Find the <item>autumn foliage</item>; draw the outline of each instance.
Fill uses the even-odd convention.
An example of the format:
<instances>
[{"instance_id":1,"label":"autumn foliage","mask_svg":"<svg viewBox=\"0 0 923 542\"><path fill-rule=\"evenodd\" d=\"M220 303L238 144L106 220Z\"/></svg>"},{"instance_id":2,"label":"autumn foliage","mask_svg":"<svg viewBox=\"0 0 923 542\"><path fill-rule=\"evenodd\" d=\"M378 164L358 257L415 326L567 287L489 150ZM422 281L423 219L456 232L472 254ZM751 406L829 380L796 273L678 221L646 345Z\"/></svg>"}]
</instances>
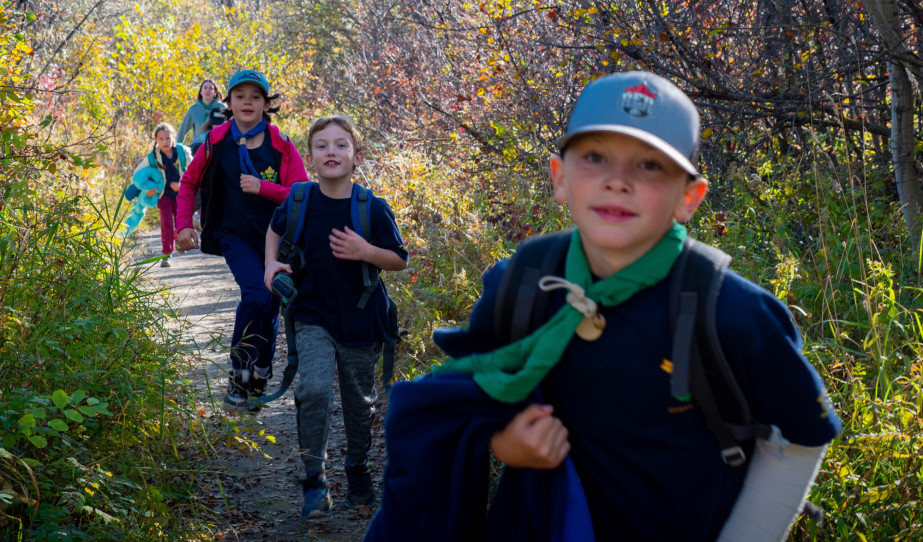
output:
<instances>
[{"instance_id":1,"label":"autumn foliage","mask_svg":"<svg viewBox=\"0 0 923 542\"><path fill-rule=\"evenodd\" d=\"M805 334L808 357L821 373L846 424L845 434L831 447L812 498L828 511L824 526L800 519L793 540L907 539L921 535L921 390L923 366L919 230L913 226L913 209L923 198L919 158L923 145L919 94L923 73L919 52L923 13L918 3L832 0L634 2L503 0L477 2L400 0L157 0L148 2L35 0L2 5L0 132L3 237L0 241L0 377L9 366L28 367L21 351L25 293L14 304L10 278L28 276L15 263L43 244L21 244L29 224L50 223L66 209L62 225L44 235L62 242L59 277L81 276L88 260L68 243L84 223L106 244L130 169L146 149L153 126L164 119L177 125L204 77L223 84L238 68L258 67L284 97L276 121L302 151L308 124L317 115L341 110L354 116L371 145L358 178L390 201L413 256L408 271L387 277L408 333L398 364L402 378L421 374L442 358L429 339L432 328L464 321L480 291L479 274L529 234L569 227L565 211L551 200L546 167L576 96L587 82L614 71L644 69L670 78L693 98L703 117L701 168L712 189L690 230L734 256L734 269L766 287L787 303ZM15 474L0 477L0 532L52 538L35 529L34 507L47 502L56 515L41 520L82 532L108 533L102 514L83 515L54 488L59 472L32 470L46 494L37 500L24 457L39 457L25 411L38 398L45 402L46 427L73 403L92 408L70 378L0 381L0 410L17 411L16 419L0 416L5 431L18 431L15 446L0 445L0 464ZM130 492L128 476L109 490L131 494L149 516L114 512L118 498L95 508L138 528L125 535L174 537L183 530L170 521L166 498L147 487ZM917 157L906 185L895 181L893 150L902 136L892 126L894 65L916 86L909 144ZM88 458L80 479L99 484L109 471ZM85 284L108 280L120 267L116 256ZM51 297L66 299L71 290L53 290ZM100 390L93 400L116 404ZM56 385L69 401L58 407ZM144 346L157 353L157 339Z\"/></svg>"}]
</instances>

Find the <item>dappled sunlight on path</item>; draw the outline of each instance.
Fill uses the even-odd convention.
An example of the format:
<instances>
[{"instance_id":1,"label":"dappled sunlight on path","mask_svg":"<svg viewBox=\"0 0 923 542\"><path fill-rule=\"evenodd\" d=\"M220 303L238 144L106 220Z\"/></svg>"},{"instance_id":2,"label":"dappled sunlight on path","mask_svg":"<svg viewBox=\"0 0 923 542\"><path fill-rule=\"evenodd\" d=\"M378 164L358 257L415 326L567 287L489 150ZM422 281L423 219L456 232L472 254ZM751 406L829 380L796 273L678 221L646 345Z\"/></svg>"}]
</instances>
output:
<instances>
[{"instance_id":1,"label":"dappled sunlight on path","mask_svg":"<svg viewBox=\"0 0 923 542\"><path fill-rule=\"evenodd\" d=\"M298 518L302 501L300 478L304 475L298 448L292 389L258 413L231 416L232 426L226 425L227 415L220 405L226 382L226 361L239 291L223 259L193 251L172 257L172 267L164 268L155 262L148 275L166 285L176 300L178 310L184 319L183 345L188 348L193 359L188 376L195 396L195 408L208 433L212 449L206 453L198 447L184 450L198 467L197 480L201 489L199 497L216 527L216 539L247 541L295 541L302 540L348 542L360 542L373 512L348 510L345 505L346 484L343 462L345 455L345 440L338 390L334 409L329 448L328 476L334 501L334 512L330 518L309 521ZM386 405L384 397L378 404L379 412L373 431L373 448L370 455L373 478L379 487L384 463L384 446L381 423ZM280 324L274 368L275 377L270 383L270 394L279 384L287 353L284 332ZM138 238L141 244L139 260L159 255L159 235L155 232L141 232Z\"/></svg>"}]
</instances>

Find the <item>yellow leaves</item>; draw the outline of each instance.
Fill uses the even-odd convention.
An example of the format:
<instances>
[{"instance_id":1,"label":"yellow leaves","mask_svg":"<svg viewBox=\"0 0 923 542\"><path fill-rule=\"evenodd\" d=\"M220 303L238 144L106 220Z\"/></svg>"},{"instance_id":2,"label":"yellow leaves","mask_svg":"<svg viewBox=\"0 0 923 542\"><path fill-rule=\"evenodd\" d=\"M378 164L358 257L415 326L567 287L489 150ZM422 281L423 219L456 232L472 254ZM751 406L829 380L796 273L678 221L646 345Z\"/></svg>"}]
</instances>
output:
<instances>
[{"instance_id":1,"label":"yellow leaves","mask_svg":"<svg viewBox=\"0 0 923 542\"><path fill-rule=\"evenodd\" d=\"M864 503L873 504L887 499L891 494L891 488L887 486L872 487L864 494L861 496L860 501Z\"/></svg>"},{"instance_id":2,"label":"yellow leaves","mask_svg":"<svg viewBox=\"0 0 923 542\"><path fill-rule=\"evenodd\" d=\"M24 41L19 41L15 43L14 49L19 51L26 55L32 56L34 53L32 48Z\"/></svg>"},{"instance_id":3,"label":"yellow leaves","mask_svg":"<svg viewBox=\"0 0 923 542\"><path fill-rule=\"evenodd\" d=\"M703 139L711 137L715 131L710 127L703 130L702 129L701 136Z\"/></svg>"},{"instance_id":4,"label":"yellow leaves","mask_svg":"<svg viewBox=\"0 0 923 542\"><path fill-rule=\"evenodd\" d=\"M853 471L851 467L848 463L844 463L837 471L837 476L842 479L846 478L853 474Z\"/></svg>"},{"instance_id":5,"label":"yellow leaves","mask_svg":"<svg viewBox=\"0 0 923 542\"><path fill-rule=\"evenodd\" d=\"M578 9L573 12L574 18L579 18L584 17L588 15L593 15L599 12L598 8L594 7L583 9Z\"/></svg>"}]
</instances>

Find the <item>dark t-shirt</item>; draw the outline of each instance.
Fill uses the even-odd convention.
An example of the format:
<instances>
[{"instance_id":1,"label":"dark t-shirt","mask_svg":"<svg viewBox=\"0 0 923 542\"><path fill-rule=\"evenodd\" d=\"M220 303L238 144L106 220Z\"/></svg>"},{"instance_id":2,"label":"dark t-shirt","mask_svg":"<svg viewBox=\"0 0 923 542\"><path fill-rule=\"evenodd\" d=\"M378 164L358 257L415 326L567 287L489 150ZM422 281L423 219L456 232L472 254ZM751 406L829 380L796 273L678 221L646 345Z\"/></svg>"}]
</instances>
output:
<instances>
[{"instance_id":1,"label":"dark t-shirt","mask_svg":"<svg viewBox=\"0 0 923 542\"><path fill-rule=\"evenodd\" d=\"M722 461L719 447L697 406L673 398L668 363L673 349L669 321L669 277L641 291L620 305L601 309L607 324L599 340L589 343L574 335L559 362L540 384L545 398L568 430L572 457L584 487L598 540L706 541L716 539L741 489L740 476ZM819 446L833 439L842 427L835 413L829 409L819 376L800 353L802 342L788 311L773 295L729 271L722 286L717 309L718 335L727 358L734 368L755 419L779 427L783 436L797 445ZM484 274L484 293L472 312L469 329L437 330L433 341L454 357L497 348L493 327L493 304L506 261ZM563 292L551 299L550 315L564 303Z\"/></svg>"},{"instance_id":2,"label":"dark t-shirt","mask_svg":"<svg viewBox=\"0 0 923 542\"><path fill-rule=\"evenodd\" d=\"M222 198L223 212L221 222L215 233L216 239L227 233L244 238L256 247L263 247L268 226L277 205L271 201L257 194L245 193L240 186L241 167L237 144L233 142L229 131L224 139L225 143L223 151L220 156L216 178L218 196ZM248 150L252 162L264 182L279 182L279 171L280 167L272 147L269 132L266 131L261 145L257 148Z\"/></svg>"},{"instance_id":3,"label":"dark t-shirt","mask_svg":"<svg viewBox=\"0 0 923 542\"><path fill-rule=\"evenodd\" d=\"M364 309L358 309L357 304L364 291L361 262L335 258L330 247L329 237L333 229L343 230L347 226L355 230L351 217L351 199L333 199L323 195L316 183L311 183L303 228L298 244L305 252L308 269L305 278L296 286L299 294L292 308L295 320L323 327L341 344L355 346L369 345L387 340L389 336L388 309L389 301L384 284L381 280ZM371 244L394 252L406 260L408 256L393 214L384 199L374 197L369 200L371 216ZM286 232L293 191L276 211L271 222L272 230L281 236Z\"/></svg>"},{"instance_id":4,"label":"dark t-shirt","mask_svg":"<svg viewBox=\"0 0 923 542\"><path fill-rule=\"evenodd\" d=\"M163 197L168 197L173 200L177 199L178 192L172 189L171 184L180 182L180 176L177 164L180 149L175 148L174 146L172 158L168 157L165 153L161 152L161 157L164 168L164 172L166 185L163 193Z\"/></svg>"}]
</instances>

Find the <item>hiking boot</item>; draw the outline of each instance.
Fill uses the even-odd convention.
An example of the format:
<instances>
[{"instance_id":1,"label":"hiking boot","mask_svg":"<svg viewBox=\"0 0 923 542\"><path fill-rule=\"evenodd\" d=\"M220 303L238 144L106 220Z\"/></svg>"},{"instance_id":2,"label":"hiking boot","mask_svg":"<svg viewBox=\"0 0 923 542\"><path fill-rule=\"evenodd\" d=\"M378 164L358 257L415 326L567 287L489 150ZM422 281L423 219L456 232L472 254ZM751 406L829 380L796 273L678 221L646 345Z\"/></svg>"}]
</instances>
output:
<instances>
[{"instance_id":1,"label":"hiking boot","mask_svg":"<svg viewBox=\"0 0 923 542\"><path fill-rule=\"evenodd\" d=\"M247 370L238 370L236 371L232 369L230 372L228 387L223 400L223 406L227 409L233 410L242 406L246 403L249 397L248 391L248 385L249 379Z\"/></svg>"},{"instance_id":2,"label":"hiking boot","mask_svg":"<svg viewBox=\"0 0 923 542\"><path fill-rule=\"evenodd\" d=\"M346 468L348 488L346 503L349 508L368 508L373 506L376 502L376 496L367 462Z\"/></svg>"},{"instance_id":3,"label":"hiking boot","mask_svg":"<svg viewBox=\"0 0 923 542\"><path fill-rule=\"evenodd\" d=\"M172 259L171 255L166 255L166 257L161 260L160 266L163 267L167 268L172 267L171 259Z\"/></svg>"},{"instance_id":4,"label":"hiking boot","mask_svg":"<svg viewBox=\"0 0 923 542\"><path fill-rule=\"evenodd\" d=\"M247 385L247 390L249 399L257 399L264 396L267 383L271 375L271 371L265 378L261 377L254 371L251 376ZM264 404L257 401L251 401L251 403L248 407L248 410L252 412L256 412L260 410Z\"/></svg>"},{"instance_id":5,"label":"hiking boot","mask_svg":"<svg viewBox=\"0 0 923 542\"><path fill-rule=\"evenodd\" d=\"M301 512L301 518L320 518L329 516L332 512L332 499L326 481L325 476L321 475L305 481L303 485L304 491L304 503Z\"/></svg>"},{"instance_id":6,"label":"hiking boot","mask_svg":"<svg viewBox=\"0 0 923 542\"><path fill-rule=\"evenodd\" d=\"M265 393L265 391L268 381L273 377L272 366L270 365L265 376L260 376L259 371L254 368L248 386L248 391L251 398L255 398L262 397Z\"/></svg>"}]
</instances>

